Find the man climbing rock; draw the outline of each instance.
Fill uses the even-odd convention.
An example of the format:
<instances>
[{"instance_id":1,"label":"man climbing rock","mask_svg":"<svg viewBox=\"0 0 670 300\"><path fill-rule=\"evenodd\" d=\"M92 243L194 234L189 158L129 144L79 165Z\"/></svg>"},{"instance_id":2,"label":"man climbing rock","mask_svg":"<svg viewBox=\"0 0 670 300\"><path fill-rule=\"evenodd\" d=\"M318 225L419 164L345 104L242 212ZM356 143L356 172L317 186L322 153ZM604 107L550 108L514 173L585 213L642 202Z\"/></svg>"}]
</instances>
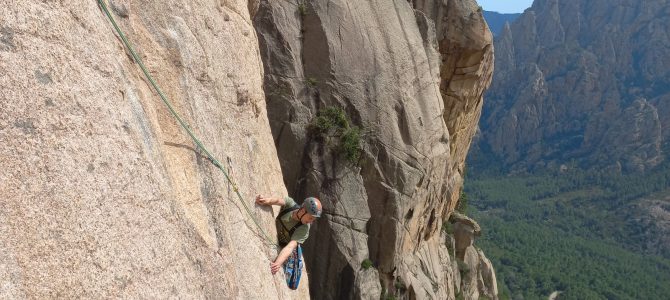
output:
<instances>
[{"instance_id":1,"label":"man climbing rock","mask_svg":"<svg viewBox=\"0 0 670 300\"><path fill-rule=\"evenodd\" d=\"M300 261L301 252L300 245L305 242L309 235L310 224L317 218L321 216L322 208L320 201L317 198L311 197L306 198L301 206L296 203L291 197L277 198L264 197L259 194L256 198L256 204L265 206L276 205L281 205L281 210L276 219L279 245L283 247L276 259L271 264L271 271L274 275L285 262ZM300 271L298 267L298 277ZM297 266L302 265L299 262Z\"/></svg>"}]
</instances>

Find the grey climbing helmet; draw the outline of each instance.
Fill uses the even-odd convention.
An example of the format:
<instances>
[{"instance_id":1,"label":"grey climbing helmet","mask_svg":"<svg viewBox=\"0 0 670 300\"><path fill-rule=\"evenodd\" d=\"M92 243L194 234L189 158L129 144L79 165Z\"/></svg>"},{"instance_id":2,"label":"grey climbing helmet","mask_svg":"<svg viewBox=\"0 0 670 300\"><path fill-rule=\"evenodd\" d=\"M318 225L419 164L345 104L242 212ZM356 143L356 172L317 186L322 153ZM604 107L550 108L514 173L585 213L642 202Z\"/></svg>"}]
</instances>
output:
<instances>
[{"instance_id":1,"label":"grey climbing helmet","mask_svg":"<svg viewBox=\"0 0 670 300\"><path fill-rule=\"evenodd\" d=\"M304 201L302 205L303 208L305 208L306 212L313 216L317 218L321 216L322 210L321 204L319 200L317 198L313 197L309 197L304 200Z\"/></svg>"}]
</instances>

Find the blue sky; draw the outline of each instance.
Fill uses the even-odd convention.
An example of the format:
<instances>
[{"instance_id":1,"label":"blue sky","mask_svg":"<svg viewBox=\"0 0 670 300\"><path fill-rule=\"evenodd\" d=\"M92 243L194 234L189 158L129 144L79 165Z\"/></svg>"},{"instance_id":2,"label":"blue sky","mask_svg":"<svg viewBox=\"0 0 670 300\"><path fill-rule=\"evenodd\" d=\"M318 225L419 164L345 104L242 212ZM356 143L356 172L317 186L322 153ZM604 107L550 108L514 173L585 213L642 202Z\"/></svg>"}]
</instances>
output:
<instances>
[{"instance_id":1,"label":"blue sky","mask_svg":"<svg viewBox=\"0 0 670 300\"><path fill-rule=\"evenodd\" d=\"M478 4L482 6L484 10L497 12L504 13L520 13L532 5L533 0L477 0Z\"/></svg>"}]
</instances>

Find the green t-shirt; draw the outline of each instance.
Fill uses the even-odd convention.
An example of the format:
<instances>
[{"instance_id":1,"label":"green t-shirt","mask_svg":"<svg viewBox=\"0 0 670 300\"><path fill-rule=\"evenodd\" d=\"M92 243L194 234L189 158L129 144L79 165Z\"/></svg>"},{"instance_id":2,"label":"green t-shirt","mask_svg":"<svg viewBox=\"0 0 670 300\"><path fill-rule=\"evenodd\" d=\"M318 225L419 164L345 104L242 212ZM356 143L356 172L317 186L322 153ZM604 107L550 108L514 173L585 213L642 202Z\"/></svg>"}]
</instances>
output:
<instances>
[{"instance_id":1,"label":"green t-shirt","mask_svg":"<svg viewBox=\"0 0 670 300\"><path fill-rule=\"evenodd\" d=\"M310 224L305 224L296 228L292 235L288 238L289 233L288 231L296 225L300 223L300 221L297 221L291 218L292 213L285 213L280 219L281 224L277 226L279 240L283 243L287 243L293 240L300 244L305 242L309 235ZM286 204L282 206L280 211L293 206L297 203L291 198L287 196L284 199Z\"/></svg>"}]
</instances>

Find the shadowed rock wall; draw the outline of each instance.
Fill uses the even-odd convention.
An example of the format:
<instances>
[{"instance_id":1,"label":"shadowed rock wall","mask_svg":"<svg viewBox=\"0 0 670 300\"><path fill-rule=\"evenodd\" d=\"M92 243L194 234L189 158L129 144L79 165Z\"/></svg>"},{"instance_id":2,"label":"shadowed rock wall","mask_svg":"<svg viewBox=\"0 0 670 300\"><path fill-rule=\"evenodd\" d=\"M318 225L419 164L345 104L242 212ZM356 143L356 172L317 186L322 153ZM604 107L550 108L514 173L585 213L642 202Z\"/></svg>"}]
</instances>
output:
<instances>
[{"instance_id":1,"label":"shadowed rock wall","mask_svg":"<svg viewBox=\"0 0 670 300\"><path fill-rule=\"evenodd\" d=\"M491 81L493 53L491 35L474 1L318 1L299 2L279 1L261 1L254 21L265 66L265 88L270 122L286 185L290 194L299 199L314 195L324 202L324 215L313 227L306 249L311 295L319 299L378 299L383 293L411 299L453 299L459 286L453 264L440 233L442 223L454 209L461 188L464 160L481 111L483 93ZM343 155L328 144L320 142L307 130L318 112L329 107L341 107L354 124L364 128L362 158L356 163L347 162ZM369 257L375 268L363 269L360 264Z\"/></svg>"}]
</instances>

